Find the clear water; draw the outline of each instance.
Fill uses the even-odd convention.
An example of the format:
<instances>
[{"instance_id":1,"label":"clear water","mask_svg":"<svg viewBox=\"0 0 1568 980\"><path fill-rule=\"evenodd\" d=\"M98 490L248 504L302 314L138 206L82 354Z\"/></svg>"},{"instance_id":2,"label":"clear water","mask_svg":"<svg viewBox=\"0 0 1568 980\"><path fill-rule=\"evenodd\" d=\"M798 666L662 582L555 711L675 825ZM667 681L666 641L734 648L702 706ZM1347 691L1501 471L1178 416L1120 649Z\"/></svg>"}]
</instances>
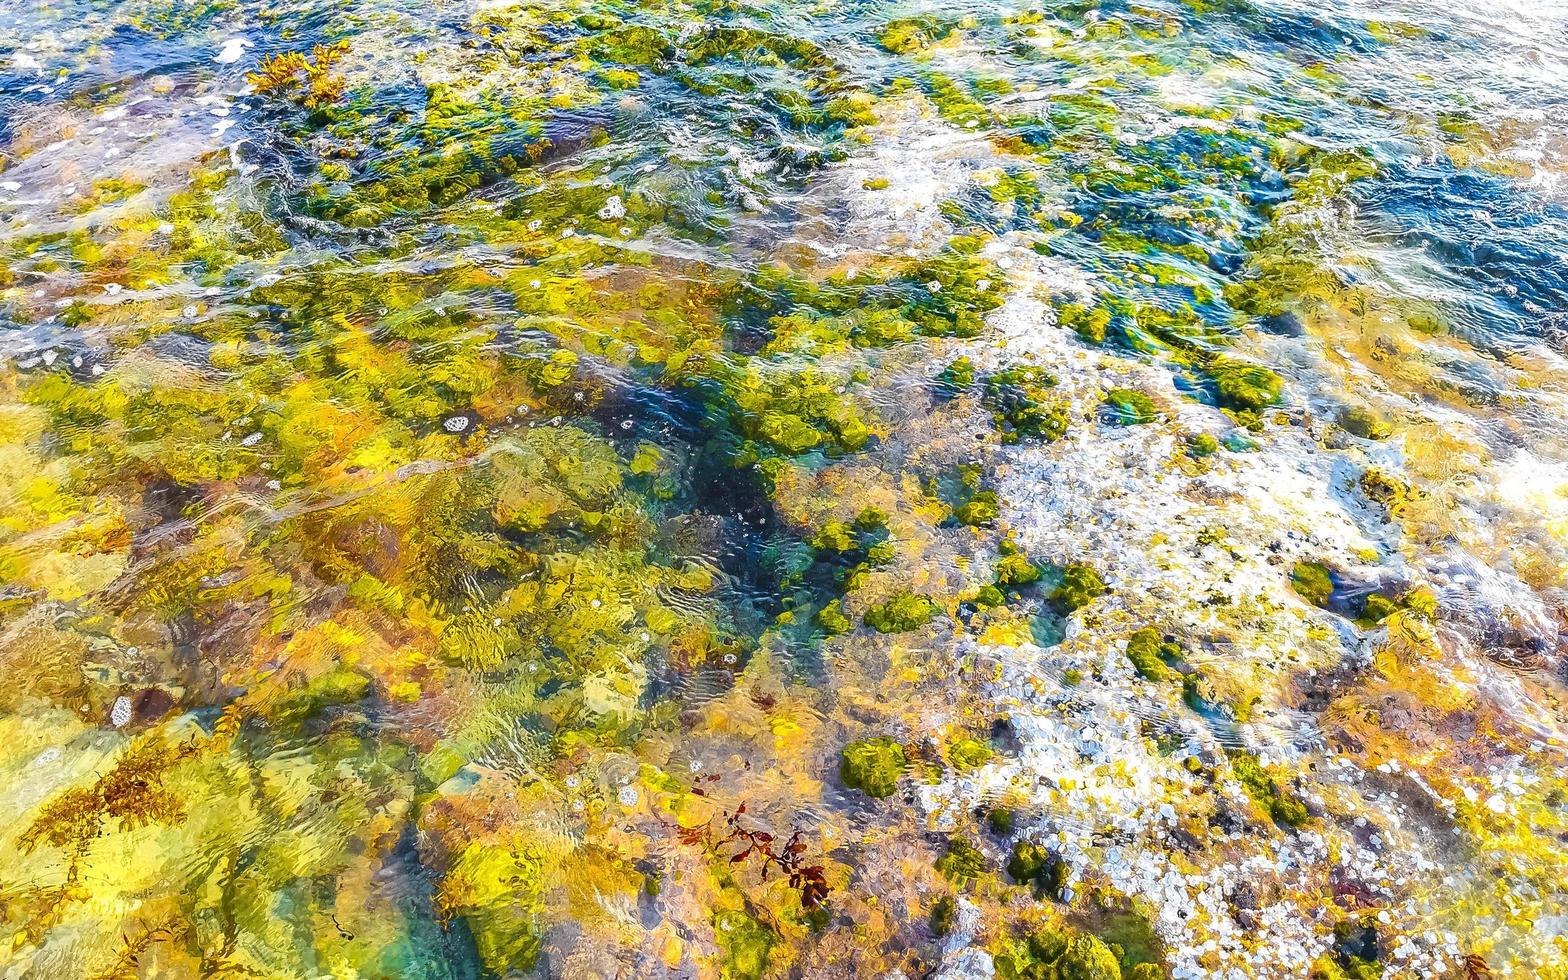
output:
<instances>
[{"instance_id":1,"label":"clear water","mask_svg":"<svg viewBox=\"0 0 1568 980\"><path fill-rule=\"evenodd\" d=\"M0 827L0 964L10 977L1566 976L1562 646L1568 526L1568 5L1518 2L778 3L0 2Z\"/></svg>"}]
</instances>

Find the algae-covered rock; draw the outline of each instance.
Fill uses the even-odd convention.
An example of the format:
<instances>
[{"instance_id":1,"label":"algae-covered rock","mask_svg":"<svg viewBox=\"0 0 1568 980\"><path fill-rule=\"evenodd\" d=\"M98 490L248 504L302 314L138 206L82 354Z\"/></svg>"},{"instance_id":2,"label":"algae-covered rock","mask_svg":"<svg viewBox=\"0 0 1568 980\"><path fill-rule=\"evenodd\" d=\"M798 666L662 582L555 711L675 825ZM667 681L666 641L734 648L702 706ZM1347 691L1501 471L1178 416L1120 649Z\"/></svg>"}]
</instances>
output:
<instances>
[{"instance_id":1,"label":"algae-covered rock","mask_svg":"<svg viewBox=\"0 0 1568 980\"><path fill-rule=\"evenodd\" d=\"M950 879L959 883L979 878L987 869L987 861L984 854L977 848L973 842L963 837L955 837L950 840L946 851L936 862L936 869Z\"/></svg>"},{"instance_id":2,"label":"algae-covered rock","mask_svg":"<svg viewBox=\"0 0 1568 980\"><path fill-rule=\"evenodd\" d=\"M1376 625L1400 609L1398 602L1391 598L1380 593L1369 593L1362 601L1361 611L1357 618L1358 624L1369 627Z\"/></svg>"},{"instance_id":3,"label":"algae-covered rock","mask_svg":"<svg viewBox=\"0 0 1568 980\"><path fill-rule=\"evenodd\" d=\"M1051 598L1056 604L1069 613L1082 608L1106 593L1107 586L1096 570L1091 566L1080 563L1071 563L1064 568L1061 581L1051 594Z\"/></svg>"},{"instance_id":4,"label":"algae-covered rock","mask_svg":"<svg viewBox=\"0 0 1568 980\"><path fill-rule=\"evenodd\" d=\"M967 356L956 359L946 366L935 378L938 390L949 397L955 397L973 386L976 379L976 369L971 359Z\"/></svg>"},{"instance_id":5,"label":"algae-covered rock","mask_svg":"<svg viewBox=\"0 0 1568 980\"><path fill-rule=\"evenodd\" d=\"M907 54L917 52L948 36L952 30L952 25L938 18L927 16L900 18L886 23L878 34L877 41L884 49L895 54Z\"/></svg>"},{"instance_id":6,"label":"algae-covered rock","mask_svg":"<svg viewBox=\"0 0 1568 980\"><path fill-rule=\"evenodd\" d=\"M875 798L885 798L894 792L907 763L903 747L889 737L878 737L852 742L844 747L841 757L840 776L846 786L859 789Z\"/></svg>"},{"instance_id":7,"label":"algae-covered rock","mask_svg":"<svg viewBox=\"0 0 1568 980\"><path fill-rule=\"evenodd\" d=\"M990 809L987 814L987 825L992 832L999 835L1006 835L1012 833L1015 822L1015 814L1013 808L1009 806L997 806Z\"/></svg>"},{"instance_id":8,"label":"algae-covered rock","mask_svg":"<svg viewBox=\"0 0 1568 980\"><path fill-rule=\"evenodd\" d=\"M1376 919L1369 917L1358 919L1347 919L1335 925L1333 954L1318 962L1323 966L1320 974L1315 963L1314 978L1321 976L1325 980L1337 980L1341 977L1351 980L1377 980L1384 976L1383 945L1378 932Z\"/></svg>"},{"instance_id":9,"label":"algae-covered rock","mask_svg":"<svg viewBox=\"0 0 1568 980\"><path fill-rule=\"evenodd\" d=\"M1087 933L1081 933L1072 939L1055 965L1057 980L1119 980L1122 974L1116 956L1108 946L1097 937Z\"/></svg>"},{"instance_id":10,"label":"algae-covered rock","mask_svg":"<svg viewBox=\"0 0 1568 980\"><path fill-rule=\"evenodd\" d=\"M1178 682L1182 675L1166 662L1180 657L1180 647L1175 644L1166 642L1158 631L1152 628L1143 628L1134 633L1127 641L1126 655L1140 676L1147 680L1158 683Z\"/></svg>"},{"instance_id":11,"label":"algae-covered rock","mask_svg":"<svg viewBox=\"0 0 1568 980\"><path fill-rule=\"evenodd\" d=\"M1019 366L995 372L986 379L983 400L992 413L993 422L1000 431L1004 442L1015 442L1028 439L1056 440L1066 432L1069 422L1066 403L1050 394L1057 380L1041 367Z\"/></svg>"},{"instance_id":12,"label":"algae-covered rock","mask_svg":"<svg viewBox=\"0 0 1568 980\"><path fill-rule=\"evenodd\" d=\"M815 616L816 623L829 635L839 635L850 632L854 626L843 611L841 603L833 601L822 607Z\"/></svg>"},{"instance_id":13,"label":"algae-covered rock","mask_svg":"<svg viewBox=\"0 0 1568 980\"><path fill-rule=\"evenodd\" d=\"M1405 513L1412 503L1420 501L1426 497L1425 492L1383 469L1371 467L1364 471L1358 479L1358 486L1367 499L1382 506L1390 517L1398 517Z\"/></svg>"},{"instance_id":14,"label":"algae-covered rock","mask_svg":"<svg viewBox=\"0 0 1568 980\"><path fill-rule=\"evenodd\" d=\"M984 585L976 592L973 601L974 605L982 609L991 609L999 607L1005 604L1007 600L1006 596L1001 589L994 585Z\"/></svg>"},{"instance_id":15,"label":"algae-covered rock","mask_svg":"<svg viewBox=\"0 0 1568 980\"><path fill-rule=\"evenodd\" d=\"M1304 826L1311 818L1302 801L1292 794L1282 789L1271 774L1263 768L1256 756L1240 750L1232 750L1227 753L1230 760L1233 774L1250 796L1282 827L1298 828Z\"/></svg>"},{"instance_id":16,"label":"algae-covered rock","mask_svg":"<svg viewBox=\"0 0 1568 980\"><path fill-rule=\"evenodd\" d=\"M1291 574L1291 587L1301 597L1316 606L1326 607L1331 599L1334 591L1334 582L1331 571L1323 564L1316 562L1300 562L1293 566Z\"/></svg>"},{"instance_id":17,"label":"algae-covered rock","mask_svg":"<svg viewBox=\"0 0 1568 980\"><path fill-rule=\"evenodd\" d=\"M1103 941L1092 934L1070 927L1037 931L997 958L997 975L1005 980L1121 980L1123 975L1115 952Z\"/></svg>"},{"instance_id":18,"label":"algae-covered rock","mask_svg":"<svg viewBox=\"0 0 1568 980\"><path fill-rule=\"evenodd\" d=\"M1058 896L1066 880L1066 866L1059 856L1033 840L1020 840L1013 845L1007 866L1008 875L1017 883L1029 885L1040 895Z\"/></svg>"},{"instance_id":19,"label":"algae-covered rock","mask_svg":"<svg viewBox=\"0 0 1568 980\"><path fill-rule=\"evenodd\" d=\"M954 509L954 519L960 524L972 527L982 527L990 524L996 520L1000 514L1000 504L996 492L983 490L975 493L970 499Z\"/></svg>"},{"instance_id":20,"label":"algae-covered rock","mask_svg":"<svg viewBox=\"0 0 1568 980\"><path fill-rule=\"evenodd\" d=\"M971 771L979 768L991 760L993 753L991 747L981 740L971 737L962 737L952 742L948 747L948 759L955 768L961 771Z\"/></svg>"},{"instance_id":21,"label":"algae-covered rock","mask_svg":"<svg viewBox=\"0 0 1568 980\"><path fill-rule=\"evenodd\" d=\"M1141 391L1125 388L1114 388L1104 394L1105 418L1113 424L1128 426L1152 423L1157 417L1157 409L1152 399Z\"/></svg>"},{"instance_id":22,"label":"algae-covered rock","mask_svg":"<svg viewBox=\"0 0 1568 980\"><path fill-rule=\"evenodd\" d=\"M1255 411L1278 401L1283 391L1283 382L1279 375L1266 367L1229 357L1219 357L1209 364L1206 371L1214 382L1221 404L1232 408Z\"/></svg>"},{"instance_id":23,"label":"algae-covered rock","mask_svg":"<svg viewBox=\"0 0 1568 980\"><path fill-rule=\"evenodd\" d=\"M886 634L907 632L928 624L935 617L938 608L934 602L926 596L915 593L900 593L883 602L868 609L863 616L865 624L878 632Z\"/></svg>"},{"instance_id":24,"label":"algae-covered rock","mask_svg":"<svg viewBox=\"0 0 1568 980\"><path fill-rule=\"evenodd\" d=\"M952 930L956 922L957 914L957 907L956 900L951 896L943 896L932 904L928 919L928 923L934 935L941 937L947 936Z\"/></svg>"},{"instance_id":25,"label":"algae-covered rock","mask_svg":"<svg viewBox=\"0 0 1568 980\"><path fill-rule=\"evenodd\" d=\"M1105 341L1107 329L1112 319L1110 310L1103 305L1099 304L1089 307L1074 303L1064 303L1056 307L1057 323L1072 330L1088 343L1100 344Z\"/></svg>"},{"instance_id":26,"label":"algae-covered rock","mask_svg":"<svg viewBox=\"0 0 1568 980\"><path fill-rule=\"evenodd\" d=\"M499 975L531 969L542 947L539 933L541 862L533 852L473 842L457 858L442 881L437 903L445 914L461 914L472 930L479 955L486 967Z\"/></svg>"},{"instance_id":27,"label":"algae-covered rock","mask_svg":"<svg viewBox=\"0 0 1568 980\"><path fill-rule=\"evenodd\" d=\"M715 934L724 955L724 974L737 980L757 980L766 973L772 951L778 937L764 925L745 913L737 910L724 910L714 917Z\"/></svg>"},{"instance_id":28,"label":"algae-covered rock","mask_svg":"<svg viewBox=\"0 0 1568 980\"><path fill-rule=\"evenodd\" d=\"M1359 438L1371 440L1384 440L1392 435L1392 428L1384 418L1372 410L1357 406L1352 406L1341 410L1336 420L1342 429Z\"/></svg>"},{"instance_id":29,"label":"algae-covered rock","mask_svg":"<svg viewBox=\"0 0 1568 980\"><path fill-rule=\"evenodd\" d=\"M1188 453L1195 458L1202 458L1210 456L1219 451L1220 443L1214 436L1208 433L1196 433L1187 437L1186 444Z\"/></svg>"},{"instance_id":30,"label":"algae-covered rock","mask_svg":"<svg viewBox=\"0 0 1568 980\"><path fill-rule=\"evenodd\" d=\"M1002 549L1002 554L996 563L995 580L997 586L1005 588L1018 588L1038 582L1042 576L1041 568L1009 542L1005 542Z\"/></svg>"}]
</instances>

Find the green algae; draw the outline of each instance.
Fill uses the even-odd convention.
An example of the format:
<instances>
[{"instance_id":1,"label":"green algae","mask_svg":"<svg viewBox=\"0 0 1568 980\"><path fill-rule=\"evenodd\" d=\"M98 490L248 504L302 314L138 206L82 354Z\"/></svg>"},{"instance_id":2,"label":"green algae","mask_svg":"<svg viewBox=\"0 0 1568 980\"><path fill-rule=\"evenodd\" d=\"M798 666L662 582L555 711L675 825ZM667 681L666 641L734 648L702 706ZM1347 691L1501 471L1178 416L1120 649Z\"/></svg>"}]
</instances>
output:
<instances>
[{"instance_id":1,"label":"green algae","mask_svg":"<svg viewBox=\"0 0 1568 980\"><path fill-rule=\"evenodd\" d=\"M1103 397L1106 418L1114 424L1125 426L1147 424L1156 420L1158 414L1155 404L1151 398L1144 393L1133 389L1115 388L1107 391Z\"/></svg>"},{"instance_id":2,"label":"green algae","mask_svg":"<svg viewBox=\"0 0 1568 980\"><path fill-rule=\"evenodd\" d=\"M1006 537L998 544L998 557L994 572L994 580L997 586L1009 589L1018 589L1035 584L1043 578L1044 572L1041 566L1030 559L1013 539Z\"/></svg>"},{"instance_id":3,"label":"green algae","mask_svg":"<svg viewBox=\"0 0 1568 980\"><path fill-rule=\"evenodd\" d=\"M1429 621L1438 614L1436 596L1429 590L1422 587L1412 587L1392 597L1380 592L1371 592L1361 598L1359 611L1355 620L1358 626L1367 629L1375 628L1397 614L1406 613Z\"/></svg>"},{"instance_id":4,"label":"green algae","mask_svg":"<svg viewBox=\"0 0 1568 980\"><path fill-rule=\"evenodd\" d=\"M1090 307L1074 303L1062 303L1055 307L1057 323L1070 329L1088 343L1101 344L1106 340L1107 331L1112 319L1112 313L1108 306L1098 303Z\"/></svg>"},{"instance_id":5,"label":"green algae","mask_svg":"<svg viewBox=\"0 0 1568 980\"><path fill-rule=\"evenodd\" d=\"M1302 801L1293 794L1281 788L1278 782L1259 762L1255 755L1239 751L1228 751L1232 773L1249 795L1280 826L1294 829L1304 826L1312 820Z\"/></svg>"},{"instance_id":6,"label":"green algae","mask_svg":"<svg viewBox=\"0 0 1568 980\"><path fill-rule=\"evenodd\" d=\"M1383 440L1392 436L1392 429L1387 421L1375 412L1361 407L1348 407L1340 412L1336 420L1339 426L1351 434L1359 438L1373 440Z\"/></svg>"},{"instance_id":7,"label":"green algae","mask_svg":"<svg viewBox=\"0 0 1568 980\"><path fill-rule=\"evenodd\" d=\"M975 880L988 873L988 860L973 842L963 837L954 837L949 840L946 851L936 862L936 870L952 881L959 884Z\"/></svg>"},{"instance_id":8,"label":"green algae","mask_svg":"<svg viewBox=\"0 0 1568 980\"><path fill-rule=\"evenodd\" d=\"M439 904L446 914L462 914L474 934L479 958L495 973L531 969L543 948L539 930L538 886L542 863L537 855L519 854L475 844L463 851L444 876Z\"/></svg>"},{"instance_id":9,"label":"green algae","mask_svg":"<svg viewBox=\"0 0 1568 980\"><path fill-rule=\"evenodd\" d=\"M773 178L716 179L709 160L650 190L633 189L617 132L619 99L694 100L794 179L842 157L878 102L833 58L766 11L745 11L745 27L716 24L735 9L488 10L467 25L472 63L405 77L390 111L355 61L380 56L372 41L339 58L289 35L254 98L275 146L301 177L264 185L261 204L231 197L238 175L216 158L164 206L134 179L95 184L80 213L127 219L116 230L35 236L6 257L6 277L62 272L223 289L263 267L282 280L183 314L183 300L72 301L59 322L117 334L106 375L87 381L60 367L17 380L33 484L9 530L74 525L59 549L33 539L0 553L6 613L79 603L96 618L192 640L190 660L225 664L224 680L151 671L193 717L226 734L127 788L96 774L42 803L34 849L50 861L150 830L229 860L210 875L169 874L170 920L211 922L171 940L234 972L400 974L407 946L471 940L484 971L503 976L537 967L545 934L568 918L596 940L622 935L584 903L562 910L563 882L590 881L619 916L633 853L677 839L650 823L619 836L614 801L580 791L598 767L638 759L631 787L686 831L707 794L732 802L758 783L727 772L716 788L659 754L761 713L771 740L820 747L798 724L821 713L854 732L835 710L791 701L818 652L802 633L853 634L852 609L877 633L919 629L960 593L1001 612L1042 580L1042 568L1005 540L960 585L910 586L904 564L929 557L910 497L872 522L835 476L878 466L882 368L977 335L1006 290L1002 273L962 239L932 257L874 260L869 271L736 271L756 242L736 236ZM1015 155L977 196L1000 207L973 227L1074 236L1066 255L1099 248L1111 293L1086 306L1057 305L1057 321L1110 356L1139 351L1191 371L1246 425L1284 394L1277 374L1223 352L1240 336L1220 300L1247 317L1282 311L1336 281L1317 262L1295 258L1276 228L1249 242L1240 286L1200 269L1225 225L1192 191L1205 181L1234 193L1259 177L1244 153L1216 145L1187 160L1142 157L1111 138L1133 85L1110 76L1052 99L1040 118L1005 116L1017 79L926 68L911 74L945 120L993 128L991 144ZM685 965L746 977L797 969L809 943L745 868L696 871L663 894L716 894L712 941L693 941ZM1011 37L1048 40L1034 57L1152 77L1192 67L1170 53L1125 56L1136 39L1165 37L1159 18L1140 12L1067 32L1091 4L1007 17ZM975 393L1005 442L1058 439L1071 420L1052 378L1035 368L1008 368L986 377L962 357L936 380L944 396ZM1004 976L1111 976L1099 946L1070 932L998 960ZM1004 507L978 464L963 472L942 516L989 549ZM1372 172L1365 160L1319 156L1289 178L1301 201L1318 205ZM1162 194L1197 215L1156 223L1094 216L1094 194ZM203 793L217 788L266 817L212 831L189 825ZM916 53L968 26L915 17L881 32L887 50ZM669 694L699 676L732 678L743 710L707 709ZM1090 565L1069 565L1049 599L1072 612L1105 592ZM1086 196L1063 209L1033 165L1058 166L1076 152ZM905 758L860 766L843 780L881 798L893 793ZM1162 643L1128 641L1128 659L1148 679L1178 659ZM644 236L719 253L713 264L649 257ZM321 960L259 959L285 925ZM160 337L201 347L197 368L136 349ZM283 798L324 813L319 833L296 832L277 808ZM1403 512L1420 493L1368 478L1366 497ZM960 737L945 749L955 770L985 763L981 739ZM395 913L363 880L374 872L415 896ZM292 250L298 236L356 253L342 264ZM286 778L278 761L325 731L337 732ZM418 877L387 854L388 841L419 839ZM97 881L123 870L105 847L80 859ZM978 866L954 837L942 872ZM569 827L567 841L529 820L530 808ZM814 791L779 752L793 789L809 805ZM1390 600L1374 592L1362 615L1386 620ZM108 932L145 955L137 924ZM857 908L868 948L887 935ZM775 649L801 641L799 676ZM136 238L169 218L167 246ZM313 855L311 868L290 871L289 848ZM991 809L995 832L1010 832L1011 810ZM1219 448L1202 434L1188 445L1199 458ZM613 189L626 214L598 217ZM48 904L7 891L8 909ZM438 890L424 896L408 883L427 874Z\"/></svg>"},{"instance_id":10,"label":"green algae","mask_svg":"<svg viewBox=\"0 0 1568 980\"><path fill-rule=\"evenodd\" d=\"M960 524L972 527L983 527L994 523L1000 514L1000 501L994 491L982 490L976 492L967 500L954 509L954 519Z\"/></svg>"},{"instance_id":11,"label":"green algae","mask_svg":"<svg viewBox=\"0 0 1568 980\"><path fill-rule=\"evenodd\" d=\"M974 386L977 376L977 371L972 361L967 357L961 357L947 365L937 376L935 380L939 391L949 397L956 397Z\"/></svg>"},{"instance_id":12,"label":"green algae","mask_svg":"<svg viewBox=\"0 0 1568 980\"><path fill-rule=\"evenodd\" d=\"M1085 607L1106 593L1108 587L1097 571L1090 565L1074 562L1064 567L1061 574L1061 581L1050 594L1051 600L1067 613L1075 612Z\"/></svg>"},{"instance_id":13,"label":"green algae","mask_svg":"<svg viewBox=\"0 0 1568 980\"><path fill-rule=\"evenodd\" d=\"M1061 929L1036 932L996 958L997 976L1010 980L1121 980L1123 974L1115 954L1107 944L1092 934L1068 927Z\"/></svg>"},{"instance_id":14,"label":"green algae","mask_svg":"<svg viewBox=\"0 0 1568 980\"><path fill-rule=\"evenodd\" d=\"M951 896L942 896L933 903L928 918L928 923L932 933L938 937L944 937L951 933L956 921L957 911L956 900Z\"/></svg>"},{"instance_id":15,"label":"green algae","mask_svg":"<svg viewBox=\"0 0 1568 980\"><path fill-rule=\"evenodd\" d=\"M830 635L839 635L850 632L853 628L853 624L844 612L841 603L830 603L818 611L814 621Z\"/></svg>"},{"instance_id":16,"label":"green algae","mask_svg":"<svg viewBox=\"0 0 1568 980\"><path fill-rule=\"evenodd\" d=\"M1208 433L1198 433L1187 436L1186 441L1187 453L1196 458L1201 459L1217 453L1220 449L1219 441L1212 435Z\"/></svg>"},{"instance_id":17,"label":"green algae","mask_svg":"<svg viewBox=\"0 0 1568 980\"><path fill-rule=\"evenodd\" d=\"M867 609L863 617L865 624L872 629L884 634L909 632L920 628L931 622L939 612L939 608L929 597L917 593L901 592L882 602Z\"/></svg>"},{"instance_id":18,"label":"green algae","mask_svg":"<svg viewBox=\"0 0 1568 980\"><path fill-rule=\"evenodd\" d=\"M884 25L877 35L878 42L884 49L895 54L908 54L920 51L946 38L952 33L954 26L952 22L932 16L921 16L895 19Z\"/></svg>"},{"instance_id":19,"label":"green algae","mask_svg":"<svg viewBox=\"0 0 1568 980\"><path fill-rule=\"evenodd\" d=\"M1278 401L1283 391L1283 381L1278 374L1261 365L1253 364L1222 356L1206 366L1205 371L1213 381L1221 404L1240 410L1256 411Z\"/></svg>"},{"instance_id":20,"label":"green algae","mask_svg":"<svg viewBox=\"0 0 1568 980\"><path fill-rule=\"evenodd\" d=\"M1333 596L1334 582L1331 571L1323 564L1315 562L1298 562L1291 570L1290 583L1293 590L1309 603L1321 607L1327 606Z\"/></svg>"},{"instance_id":21,"label":"green algae","mask_svg":"<svg viewBox=\"0 0 1568 980\"><path fill-rule=\"evenodd\" d=\"M1015 811L1009 806L996 806L988 810L986 816L986 825L993 834L1004 836L1011 833L1015 824Z\"/></svg>"},{"instance_id":22,"label":"green algae","mask_svg":"<svg viewBox=\"0 0 1568 980\"><path fill-rule=\"evenodd\" d=\"M1382 469L1370 466L1357 478L1357 485L1361 492L1368 500L1381 506L1390 517L1398 518L1415 505L1426 499L1427 495L1425 491Z\"/></svg>"},{"instance_id":23,"label":"green algae","mask_svg":"<svg viewBox=\"0 0 1568 980\"><path fill-rule=\"evenodd\" d=\"M763 977L767 971L772 950L777 941L777 936L763 924L742 912L724 911L715 916L714 925L719 944L723 951L726 975L751 980Z\"/></svg>"},{"instance_id":24,"label":"green algae","mask_svg":"<svg viewBox=\"0 0 1568 980\"><path fill-rule=\"evenodd\" d=\"M950 512L949 523L976 528L985 528L995 523L1001 513L1001 501L996 491L985 487L984 466L974 463L963 463L949 471L940 474L925 483L926 493Z\"/></svg>"},{"instance_id":25,"label":"green algae","mask_svg":"<svg viewBox=\"0 0 1568 980\"><path fill-rule=\"evenodd\" d=\"M1182 674L1170 665L1181 660L1181 649L1179 645L1166 641L1158 631L1152 628L1145 628L1137 631L1127 640L1126 655L1141 678L1156 683L1173 683L1182 680Z\"/></svg>"},{"instance_id":26,"label":"green algae","mask_svg":"<svg viewBox=\"0 0 1568 980\"><path fill-rule=\"evenodd\" d=\"M947 747L947 758L954 768L962 772L972 771L986 765L993 757L993 751L989 745L979 739L971 737L962 737L951 742Z\"/></svg>"},{"instance_id":27,"label":"green algae","mask_svg":"<svg viewBox=\"0 0 1568 980\"><path fill-rule=\"evenodd\" d=\"M1050 441L1060 438L1068 428L1069 420L1065 403L1049 394L1057 380L1041 367L1018 366L993 373L985 378L983 401L991 411L993 423L1001 433L1004 442L1014 442L1031 439Z\"/></svg>"},{"instance_id":28,"label":"green algae","mask_svg":"<svg viewBox=\"0 0 1568 980\"><path fill-rule=\"evenodd\" d=\"M1017 883L1031 886L1038 895L1055 897L1059 895L1064 884L1067 869L1060 857L1038 843L1030 840L1020 840L1012 846L1006 869L1010 877Z\"/></svg>"},{"instance_id":29,"label":"green algae","mask_svg":"<svg viewBox=\"0 0 1568 980\"><path fill-rule=\"evenodd\" d=\"M861 790L873 798L884 798L893 794L908 763L903 748L894 740L885 736L851 743L845 746L841 754L840 777L846 786Z\"/></svg>"}]
</instances>

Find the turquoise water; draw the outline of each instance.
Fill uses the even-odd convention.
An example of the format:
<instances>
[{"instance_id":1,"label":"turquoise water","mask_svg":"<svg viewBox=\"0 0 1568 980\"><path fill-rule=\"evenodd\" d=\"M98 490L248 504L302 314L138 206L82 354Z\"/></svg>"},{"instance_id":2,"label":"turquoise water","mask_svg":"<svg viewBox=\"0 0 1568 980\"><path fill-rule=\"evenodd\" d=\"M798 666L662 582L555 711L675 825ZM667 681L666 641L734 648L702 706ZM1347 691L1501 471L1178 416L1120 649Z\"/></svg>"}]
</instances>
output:
<instances>
[{"instance_id":1,"label":"turquoise water","mask_svg":"<svg viewBox=\"0 0 1568 980\"><path fill-rule=\"evenodd\" d=\"M1568 977L1560 891L1567 864L1561 646L1568 534L1568 6L1496 0L1307 4L1204 0L1007 3L258 3L0 3L0 664L0 964L15 977Z\"/></svg>"}]
</instances>

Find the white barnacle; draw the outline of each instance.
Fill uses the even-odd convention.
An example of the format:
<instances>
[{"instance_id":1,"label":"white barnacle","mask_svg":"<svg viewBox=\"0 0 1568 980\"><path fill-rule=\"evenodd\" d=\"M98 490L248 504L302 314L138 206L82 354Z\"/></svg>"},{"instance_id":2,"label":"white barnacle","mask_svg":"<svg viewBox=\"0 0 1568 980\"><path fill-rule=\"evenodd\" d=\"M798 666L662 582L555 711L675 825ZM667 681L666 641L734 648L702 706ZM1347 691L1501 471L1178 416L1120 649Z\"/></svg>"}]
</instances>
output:
<instances>
[{"instance_id":1,"label":"white barnacle","mask_svg":"<svg viewBox=\"0 0 1568 980\"><path fill-rule=\"evenodd\" d=\"M459 433L468 429L472 421L467 416L461 415L456 415L445 420L442 424L444 429L450 433Z\"/></svg>"}]
</instances>

